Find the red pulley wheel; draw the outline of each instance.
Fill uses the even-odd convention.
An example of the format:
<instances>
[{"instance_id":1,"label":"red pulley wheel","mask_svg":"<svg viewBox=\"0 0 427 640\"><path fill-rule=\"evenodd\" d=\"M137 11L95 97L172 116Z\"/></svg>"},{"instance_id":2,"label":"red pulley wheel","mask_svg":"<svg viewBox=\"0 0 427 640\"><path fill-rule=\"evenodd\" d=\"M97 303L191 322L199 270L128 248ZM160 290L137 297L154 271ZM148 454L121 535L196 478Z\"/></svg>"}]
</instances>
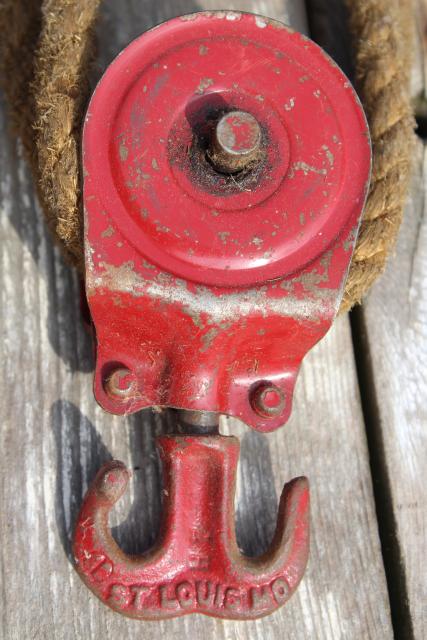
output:
<instances>
[{"instance_id":1,"label":"red pulley wheel","mask_svg":"<svg viewBox=\"0 0 427 640\"><path fill-rule=\"evenodd\" d=\"M370 164L369 145L364 114L349 82L329 57L310 40L277 22L249 14L218 12L176 18L140 36L116 58L99 84L92 99L85 134L85 168L104 208L125 238L148 260L170 274L199 283L230 287L252 285L293 273L317 257L336 237L345 224L360 212ZM260 139L257 159L248 168L229 174L217 170L208 154L212 131L223 115L233 111L248 113L258 122Z\"/></svg>"}]
</instances>

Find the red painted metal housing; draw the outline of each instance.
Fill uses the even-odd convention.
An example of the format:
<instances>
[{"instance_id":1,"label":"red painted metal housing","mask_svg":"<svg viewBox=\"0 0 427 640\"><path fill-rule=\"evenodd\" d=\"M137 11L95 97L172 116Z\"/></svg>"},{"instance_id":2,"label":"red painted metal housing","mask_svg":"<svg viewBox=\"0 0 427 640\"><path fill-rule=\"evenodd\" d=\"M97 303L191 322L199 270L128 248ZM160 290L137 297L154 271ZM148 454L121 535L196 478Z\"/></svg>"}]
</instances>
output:
<instances>
[{"instance_id":1,"label":"red painted metal housing","mask_svg":"<svg viewBox=\"0 0 427 640\"><path fill-rule=\"evenodd\" d=\"M370 174L370 144L364 113L347 78L316 44L279 23L249 14L218 12L179 17L142 35L114 60L96 89L87 112L83 142L86 265L86 290L97 339L97 359L94 389L97 400L107 411L124 415L149 406L168 406L233 415L260 431L269 431L285 423L290 413L295 380L303 356L327 331L337 310L356 237ZM219 173L210 163L207 151L213 127L221 116L234 109L253 114L261 127L262 153L255 164L236 174ZM262 411L257 403L266 384L273 384L280 392L280 410ZM117 369L129 369L132 380L127 393L112 394L108 381Z\"/></svg>"}]
</instances>

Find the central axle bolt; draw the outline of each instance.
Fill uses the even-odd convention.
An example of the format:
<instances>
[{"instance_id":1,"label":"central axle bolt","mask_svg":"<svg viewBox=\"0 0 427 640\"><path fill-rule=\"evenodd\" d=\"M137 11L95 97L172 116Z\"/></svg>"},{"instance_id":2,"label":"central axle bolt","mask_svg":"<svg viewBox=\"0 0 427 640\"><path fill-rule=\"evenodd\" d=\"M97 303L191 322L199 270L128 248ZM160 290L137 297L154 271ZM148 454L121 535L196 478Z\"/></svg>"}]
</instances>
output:
<instances>
[{"instance_id":1,"label":"central axle bolt","mask_svg":"<svg viewBox=\"0 0 427 640\"><path fill-rule=\"evenodd\" d=\"M104 388L107 394L113 397L124 400L134 396L138 385L136 376L128 369L124 367L113 370L104 383Z\"/></svg>"},{"instance_id":2,"label":"central axle bolt","mask_svg":"<svg viewBox=\"0 0 427 640\"><path fill-rule=\"evenodd\" d=\"M262 135L260 126L257 120L250 113L235 110L227 113L220 118L215 127L211 148L208 154L211 161L217 170L228 173L235 173L245 168L260 156Z\"/></svg>"},{"instance_id":3,"label":"central axle bolt","mask_svg":"<svg viewBox=\"0 0 427 640\"><path fill-rule=\"evenodd\" d=\"M275 417L281 414L285 407L285 397L283 391L278 387L270 383L263 383L256 388L251 395L250 401L253 408L258 415L269 418L270 417Z\"/></svg>"}]
</instances>

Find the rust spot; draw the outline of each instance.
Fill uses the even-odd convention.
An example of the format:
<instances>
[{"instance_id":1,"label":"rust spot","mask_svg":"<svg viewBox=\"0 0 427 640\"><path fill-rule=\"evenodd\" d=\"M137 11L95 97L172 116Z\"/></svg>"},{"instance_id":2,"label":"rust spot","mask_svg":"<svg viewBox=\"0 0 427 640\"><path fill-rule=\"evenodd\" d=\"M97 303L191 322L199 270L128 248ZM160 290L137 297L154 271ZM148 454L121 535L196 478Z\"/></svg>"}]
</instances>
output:
<instances>
[{"instance_id":1,"label":"rust spot","mask_svg":"<svg viewBox=\"0 0 427 640\"><path fill-rule=\"evenodd\" d=\"M203 345L200 349L201 353L206 351L211 347L212 343L217 336L220 332L221 331L217 328L212 328L203 335L201 339L203 344Z\"/></svg>"},{"instance_id":2,"label":"rust spot","mask_svg":"<svg viewBox=\"0 0 427 640\"><path fill-rule=\"evenodd\" d=\"M221 241L224 245L227 243L227 240L230 235L230 232L226 231L221 231L223 232L218 232L218 234L217 234Z\"/></svg>"},{"instance_id":3,"label":"rust spot","mask_svg":"<svg viewBox=\"0 0 427 640\"><path fill-rule=\"evenodd\" d=\"M195 92L196 94L203 95L206 90L207 89L214 84L214 82L212 78L203 78L200 82Z\"/></svg>"},{"instance_id":4,"label":"rust spot","mask_svg":"<svg viewBox=\"0 0 427 640\"><path fill-rule=\"evenodd\" d=\"M298 161L293 164L290 169L288 175L288 179L292 179L297 171L302 171L306 177L309 173L313 173L321 175L326 175L328 171L324 168L319 169L303 161Z\"/></svg>"},{"instance_id":5,"label":"rust spot","mask_svg":"<svg viewBox=\"0 0 427 640\"><path fill-rule=\"evenodd\" d=\"M324 151L328 161L331 167L335 166L334 165L335 158L333 153L332 153L327 145L323 145L322 148L323 152Z\"/></svg>"},{"instance_id":6,"label":"rust spot","mask_svg":"<svg viewBox=\"0 0 427 640\"><path fill-rule=\"evenodd\" d=\"M114 233L114 228L110 225L101 233L101 237L105 238L107 237L111 237Z\"/></svg>"},{"instance_id":7,"label":"rust spot","mask_svg":"<svg viewBox=\"0 0 427 640\"><path fill-rule=\"evenodd\" d=\"M120 159L122 162L126 161L128 157L128 150L127 146L123 143L121 143L119 147L119 151Z\"/></svg>"}]
</instances>

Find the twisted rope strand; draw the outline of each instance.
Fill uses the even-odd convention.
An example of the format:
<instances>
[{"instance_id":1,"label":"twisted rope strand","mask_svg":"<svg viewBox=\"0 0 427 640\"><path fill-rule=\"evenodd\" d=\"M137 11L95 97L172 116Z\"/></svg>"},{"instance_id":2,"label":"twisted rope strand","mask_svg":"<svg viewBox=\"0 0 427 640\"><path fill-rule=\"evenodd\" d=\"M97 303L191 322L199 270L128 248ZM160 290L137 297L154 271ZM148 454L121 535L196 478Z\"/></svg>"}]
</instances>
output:
<instances>
[{"instance_id":1,"label":"twisted rope strand","mask_svg":"<svg viewBox=\"0 0 427 640\"><path fill-rule=\"evenodd\" d=\"M373 167L370 189L346 285L341 311L349 310L353 305L359 303L364 295L384 269L387 256L393 249L401 222L410 175L412 154L414 145L414 122L410 100L409 85L413 6L410 1L401 3L397 0L346 0L353 37L357 88L361 97L370 127L373 153Z\"/></svg>"}]
</instances>

